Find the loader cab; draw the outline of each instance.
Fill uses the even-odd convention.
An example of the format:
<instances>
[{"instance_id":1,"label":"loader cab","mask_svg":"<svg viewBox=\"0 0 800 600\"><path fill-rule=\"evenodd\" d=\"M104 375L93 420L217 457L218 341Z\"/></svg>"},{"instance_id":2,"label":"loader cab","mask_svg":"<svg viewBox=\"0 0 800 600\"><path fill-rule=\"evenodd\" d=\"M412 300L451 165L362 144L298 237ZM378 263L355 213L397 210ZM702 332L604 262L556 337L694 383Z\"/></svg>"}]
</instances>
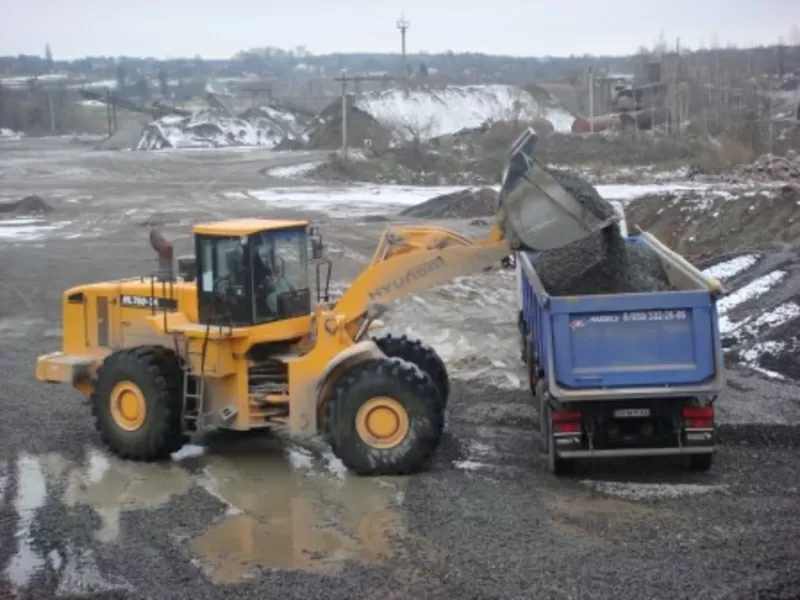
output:
<instances>
[{"instance_id":1,"label":"loader cab","mask_svg":"<svg viewBox=\"0 0 800 600\"><path fill-rule=\"evenodd\" d=\"M276 221L257 219L242 219L194 226L196 261L196 274L199 322L236 326L250 326L310 315L311 309L308 268L309 258L309 223L305 221Z\"/></svg>"}]
</instances>

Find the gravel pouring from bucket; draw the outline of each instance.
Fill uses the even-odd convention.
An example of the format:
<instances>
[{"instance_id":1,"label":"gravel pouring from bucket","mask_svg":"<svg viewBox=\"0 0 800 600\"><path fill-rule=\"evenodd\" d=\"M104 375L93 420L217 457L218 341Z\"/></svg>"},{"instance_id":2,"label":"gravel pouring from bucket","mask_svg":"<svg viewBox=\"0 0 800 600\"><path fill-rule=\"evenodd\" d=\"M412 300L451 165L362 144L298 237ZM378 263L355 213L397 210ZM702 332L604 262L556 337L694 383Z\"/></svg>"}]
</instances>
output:
<instances>
[{"instance_id":1,"label":"gravel pouring from bucket","mask_svg":"<svg viewBox=\"0 0 800 600\"><path fill-rule=\"evenodd\" d=\"M523 248L535 251L544 251L559 248L585 238L619 220L618 216L611 205L598 196L594 190L581 179L568 172L548 171L532 157L538 137L530 128L516 140L512 146L499 197L496 219L513 248Z\"/></svg>"}]
</instances>

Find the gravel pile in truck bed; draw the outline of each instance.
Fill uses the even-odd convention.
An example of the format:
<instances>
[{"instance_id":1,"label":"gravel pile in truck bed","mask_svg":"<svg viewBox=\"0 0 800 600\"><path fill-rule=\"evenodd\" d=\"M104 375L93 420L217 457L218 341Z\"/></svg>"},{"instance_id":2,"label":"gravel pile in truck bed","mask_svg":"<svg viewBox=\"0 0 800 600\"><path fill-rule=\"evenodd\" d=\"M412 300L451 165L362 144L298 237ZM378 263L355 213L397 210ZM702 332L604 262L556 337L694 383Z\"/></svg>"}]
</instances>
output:
<instances>
[{"instance_id":1,"label":"gravel pile in truck bed","mask_svg":"<svg viewBox=\"0 0 800 600\"><path fill-rule=\"evenodd\" d=\"M667 276L658 258L647 249L626 244L620 234L619 226L614 224L577 242L561 248L540 253L533 262L545 288L549 293L556 296L630 293L660 291L671 289ZM591 184L572 172L551 170L551 175L584 206L599 218L604 219L614 214L613 207L600 196Z\"/></svg>"}]
</instances>

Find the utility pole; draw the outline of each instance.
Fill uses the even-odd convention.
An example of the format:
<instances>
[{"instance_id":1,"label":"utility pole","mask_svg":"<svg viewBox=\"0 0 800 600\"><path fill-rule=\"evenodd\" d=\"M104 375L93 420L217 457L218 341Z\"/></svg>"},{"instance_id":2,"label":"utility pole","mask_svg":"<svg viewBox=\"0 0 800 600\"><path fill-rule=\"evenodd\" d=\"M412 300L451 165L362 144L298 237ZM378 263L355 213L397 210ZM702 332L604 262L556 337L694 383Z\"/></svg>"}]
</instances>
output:
<instances>
[{"instance_id":1,"label":"utility pole","mask_svg":"<svg viewBox=\"0 0 800 600\"><path fill-rule=\"evenodd\" d=\"M594 79L593 68L589 66L589 99L590 121L590 132L594 134Z\"/></svg>"},{"instance_id":2,"label":"utility pole","mask_svg":"<svg viewBox=\"0 0 800 600\"><path fill-rule=\"evenodd\" d=\"M411 24L403 16L397 21L396 25L401 33L401 46L402 68L402 79L405 91L407 91L407 76L406 47L406 34Z\"/></svg>"},{"instance_id":3,"label":"utility pole","mask_svg":"<svg viewBox=\"0 0 800 600\"><path fill-rule=\"evenodd\" d=\"M346 87L347 77L345 71L342 70L340 80L342 84L342 120L342 154L345 159L347 158L347 115L348 111L347 102L347 91Z\"/></svg>"},{"instance_id":4,"label":"utility pole","mask_svg":"<svg viewBox=\"0 0 800 600\"><path fill-rule=\"evenodd\" d=\"M49 114L50 120L51 132L55 132L56 130L55 117L53 101L53 95L51 90L48 90L47 93L48 104Z\"/></svg>"},{"instance_id":5,"label":"utility pole","mask_svg":"<svg viewBox=\"0 0 800 600\"><path fill-rule=\"evenodd\" d=\"M678 37L676 41L676 57L673 78L673 113L672 118L675 119L675 134L680 137L681 129L680 100L679 85L680 50L680 37Z\"/></svg>"},{"instance_id":6,"label":"utility pole","mask_svg":"<svg viewBox=\"0 0 800 600\"><path fill-rule=\"evenodd\" d=\"M366 76L356 75L348 77L344 69L339 77L333 79L334 81L341 82L342 86L342 101L341 105L342 115L342 155L347 158L348 147L347 128L347 117L349 110L347 99L347 82L350 81L354 82L355 86L360 87L361 82L366 81L378 81L385 82L397 80L395 78L391 78L387 76Z\"/></svg>"}]
</instances>

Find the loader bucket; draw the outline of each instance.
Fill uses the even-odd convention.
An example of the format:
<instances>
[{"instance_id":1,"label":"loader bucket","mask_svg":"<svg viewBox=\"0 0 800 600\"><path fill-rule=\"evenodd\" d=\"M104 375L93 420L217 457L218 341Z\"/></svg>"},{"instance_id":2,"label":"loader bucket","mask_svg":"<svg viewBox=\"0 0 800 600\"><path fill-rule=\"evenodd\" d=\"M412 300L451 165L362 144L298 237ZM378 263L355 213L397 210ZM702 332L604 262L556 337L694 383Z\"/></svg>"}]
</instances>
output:
<instances>
[{"instance_id":1,"label":"loader bucket","mask_svg":"<svg viewBox=\"0 0 800 600\"><path fill-rule=\"evenodd\" d=\"M512 145L499 196L496 219L513 248L540 251L555 249L577 241L618 221L619 217L611 205L600 198L589 183L575 176L548 172L533 156L537 138L533 130L529 128Z\"/></svg>"}]
</instances>

